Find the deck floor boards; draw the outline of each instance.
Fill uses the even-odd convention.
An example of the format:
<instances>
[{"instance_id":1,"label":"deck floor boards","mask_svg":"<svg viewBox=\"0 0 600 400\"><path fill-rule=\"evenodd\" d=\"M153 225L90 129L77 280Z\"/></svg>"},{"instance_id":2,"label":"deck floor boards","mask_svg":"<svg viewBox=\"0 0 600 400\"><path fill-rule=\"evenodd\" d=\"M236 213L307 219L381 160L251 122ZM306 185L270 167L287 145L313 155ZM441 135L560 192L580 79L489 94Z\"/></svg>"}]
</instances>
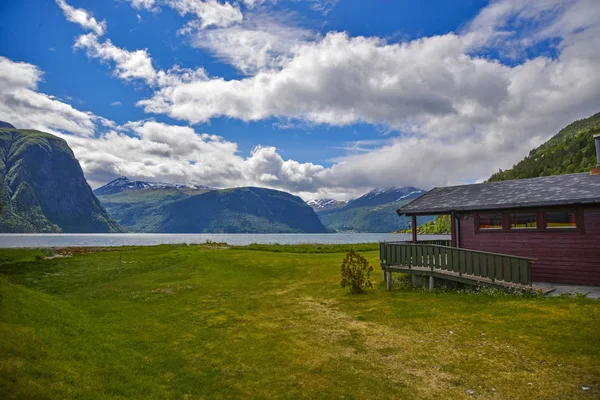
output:
<instances>
[{"instance_id":1,"label":"deck floor boards","mask_svg":"<svg viewBox=\"0 0 600 400\"><path fill-rule=\"evenodd\" d=\"M549 288L541 286L533 285L526 285L503 281L501 280L493 280L489 278L473 275L468 275L464 273L462 275L457 272L439 269L432 269L428 267L392 265L383 267L385 271L405 273L416 274L427 276L432 276L435 278L445 279L474 285L480 285L482 284L520 290L533 291L541 290L545 292Z\"/></svg>"}]
</instances>

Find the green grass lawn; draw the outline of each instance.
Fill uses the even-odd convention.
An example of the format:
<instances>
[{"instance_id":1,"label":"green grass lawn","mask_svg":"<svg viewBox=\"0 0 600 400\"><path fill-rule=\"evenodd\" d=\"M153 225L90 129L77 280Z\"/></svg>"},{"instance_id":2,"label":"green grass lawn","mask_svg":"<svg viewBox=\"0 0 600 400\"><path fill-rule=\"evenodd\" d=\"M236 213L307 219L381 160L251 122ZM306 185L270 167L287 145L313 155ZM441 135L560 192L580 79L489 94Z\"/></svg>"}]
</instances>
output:
<instances>
[{"instance_id":1,"label":"green grass lawn","mask_svg":"<svg viewBox=\"0 0 600 400\"><path fill-rule=\"evenodd\" d=\"M197 399L246 398L323 399L476 398L505 399L587 399L600 397L600 301L579 298L550 298L444 291L431 293L398 285L389 293L382 287L376 245L354 246L375 265L374 288L363 295L351 295L340 288L340 264L347 246L254 246L227 249L217 246L166 246L125 248L48 260L38 260L49 253L37 250L0 250L0 399L70 398Z\"/></svg>"}]
</instances>

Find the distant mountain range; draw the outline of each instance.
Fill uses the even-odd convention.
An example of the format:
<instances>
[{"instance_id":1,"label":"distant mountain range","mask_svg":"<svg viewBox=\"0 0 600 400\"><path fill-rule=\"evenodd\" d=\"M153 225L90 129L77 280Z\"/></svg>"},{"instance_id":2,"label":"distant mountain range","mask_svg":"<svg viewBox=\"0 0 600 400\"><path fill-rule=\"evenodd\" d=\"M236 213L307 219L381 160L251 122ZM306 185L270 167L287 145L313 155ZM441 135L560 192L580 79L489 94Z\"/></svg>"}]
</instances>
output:
<instances>
[{"instance_id":1,"label":"distant mountain range","mask_svg":"<svg viewBox=\"0 0 600 400\"><path fill-rule=\"evenodd\" d=\"M70 148L64 140L49 134L33 130L16 129L11 124L0 121L0 202L2 209L0 216L0 232L122 232L123 230L115 220L104 208L92 192L84 177L82 169Z\"/></svg>"},{"instance_id":2,"label":"distant mountain range","mask_svg":"<svg viewBox=\"0 0 600 400\"><path fill-rule=\"evenodd\" d=\"M313 208L329 232L390 232L409 227L410 218L398 217L396 210L405 203L420 196L425 191L412 187L390 187L375 189L356 199L350 201L345 204L338 204L334 207L322 207L317 200L313 200ZM419 223L423 223L432 219L432 217L419 217ZM328 200L322 200L326 205Z\"/></svg>"},{"instance_id":3,"label":"distant mountain range","mask_svg":"<svg viewBox=\"0 0 600 400\"><path fill-rule=\"evenodd\" d=\"M419 196L423 191L413 187L392 187L375 189L357 199L346 201L330 199L319 199L309 200L305 203L297 197L284 192L258 188L240 188L219 190L200 185L163 183L130 180L125 177L120 177L95 190L95 194L105 207L125 229L134 232L285 232L390 232L408 227L409 219L398 217L395 211L399 206ZM283 207L287 210L285 214L271 212ZM307 224L299 223L306 218ZM421 222L432 219L424 217ZM274 198L278 201L277 205L273 203Z\"/></svg>"},{"instance_id":4,"label":"distant mountain range","mask_svg":"<svg viewBox=\"0 0 600 400\"><path fill-rule=\"evenodd\" d=\"M325 229L312 209L300 198L285 192L269 189L249 187L219 190L197 185L170 184L138 181L131 181L125 177L121 177L94 191L100 200L123 227L133 232L206 233L324 233Z\"/></svg>"}]
</instances>

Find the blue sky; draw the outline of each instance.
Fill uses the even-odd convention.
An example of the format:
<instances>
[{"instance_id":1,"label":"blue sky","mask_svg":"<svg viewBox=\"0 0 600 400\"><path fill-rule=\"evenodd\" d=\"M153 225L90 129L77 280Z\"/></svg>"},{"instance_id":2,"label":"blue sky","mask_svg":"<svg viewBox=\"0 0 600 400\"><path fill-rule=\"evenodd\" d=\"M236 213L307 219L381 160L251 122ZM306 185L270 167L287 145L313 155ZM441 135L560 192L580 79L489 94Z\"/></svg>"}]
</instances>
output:
<instances>
[{"instance_id":1,"label":"blue sky","mask_svg":"<svg viewBox=\"0 0 600 400\"><path fill-rule=\"evenodd\" d=\"M373 187L410 185L424 188L484 179L499 168L507 168L572 120L588 116L600 110L600 86L597 51L600 9L599 2L551 0L537 4L515 0L465 1L240 0L232 2L213 0L109 0L101 2L78 0L30 0L26 2L3 2L0 6L0 82L7 82L0 90L0 118L23 128L46 130L68 140L93 187L121 174L140 179L191 182L221 187L248 185L272 187L311 197L350 198Z\"/></svg>"}]
</instances>

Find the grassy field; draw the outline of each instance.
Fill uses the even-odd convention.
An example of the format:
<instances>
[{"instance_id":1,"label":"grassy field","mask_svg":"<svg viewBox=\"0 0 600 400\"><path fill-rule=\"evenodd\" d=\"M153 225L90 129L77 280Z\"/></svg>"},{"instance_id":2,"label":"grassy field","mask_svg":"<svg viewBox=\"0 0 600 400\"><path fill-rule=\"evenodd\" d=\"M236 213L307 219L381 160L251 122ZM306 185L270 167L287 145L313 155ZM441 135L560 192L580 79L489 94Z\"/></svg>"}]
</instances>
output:
<instances>
[{"instance_id":1,"label":"grassy field","mask_svg":"<svg viewBox=\"0 0 600 400\"><path fill-rule=\"evenodd\" d=\"M439 291L431 293L398 284L388 293L381 284L376 244L355 247L375 265L374 289L353 297L339 287L339 267L347 246L255 246L228 248L214 246L165 246L113 249L61 258L41 259L53 253L37 250L0 250L0 399L72 398L199 399L251 398L316 399L427 399L458 398L521 399L588 399L600 396L600 302L581 298L547 298L485 293Z\"/></svg>"}]
</instances>

